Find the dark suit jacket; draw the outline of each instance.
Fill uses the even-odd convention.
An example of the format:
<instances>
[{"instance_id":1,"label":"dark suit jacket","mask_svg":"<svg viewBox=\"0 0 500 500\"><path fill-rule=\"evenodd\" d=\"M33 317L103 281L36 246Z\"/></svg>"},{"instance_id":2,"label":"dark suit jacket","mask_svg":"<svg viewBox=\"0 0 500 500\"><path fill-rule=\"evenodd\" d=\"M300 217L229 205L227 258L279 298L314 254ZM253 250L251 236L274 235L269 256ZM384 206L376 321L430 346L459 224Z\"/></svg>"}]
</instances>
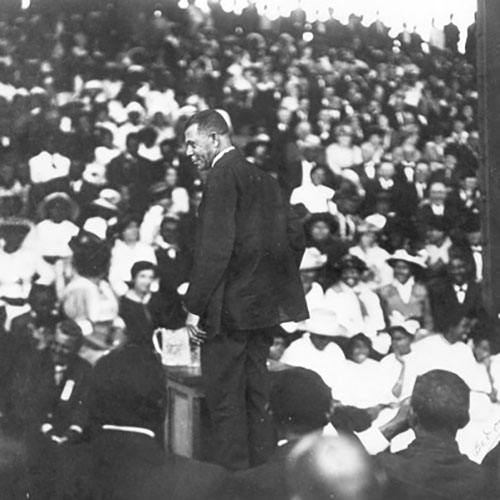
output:
<instances>
[{"instance_id":1,"label":"dark suit jacket","mask_svg":"<svg viewBox=\"0 0 500 500\"><path fill-rule=\"evenodd\" d=\"M49 353L47 349L32 356L27 372L20 399L26 422L35 431L42 423L50 423L53 427L53 432L57 435L63 435L73 424L85 429L88 422L88 415L86 401L91 367L89 363L78 357L74 358L67 368L60 384L56 385L54 377L54 367Z\"/></svg>"},{"instance_id":2,"label":"dark suit jacket","mask_svg":"<svg viewBox=\"0 0 500 500\"><path fill-rule=\"evenodd\" d=\"M473 462L459 452L457 443L453 440L441 442L430 438L424 439L420 438L411 443L407 449L394 454L384 452L376 456L376 460L383 468L387 474L389 482L386 498L392 500L461 500L492 499L487 478L487 471L479 465Z\"/></svg>"},{"instance_id":3,"label":"dark suit jacket","mask_svg":"<svg viewBox=\"0 0 500 500\"><path fill-rule=\"evenodd\" d=\"M289 497L286 480L286 474L287 458L297 441L294 441L277 448L274 453L266 463L257 467L235 473L236 486L242 499L249 500L288 500Z\"/></svg>"},{"instance_id":4,"label":"dark suit jacket","mask_svg":"<svg viewBox=\"0 0 500 500\"><path fill-rule=\"evenodd\" d=\"M209 334L217 334L223 326L239 330L247 330L271 327L286 321L299 321L308 317L307 308L298 272L295 248L300 239L293 233L288 217L288 207L282 196L278 183L267 173L246 161L238 151L232 150L224 155L208 172L201 205L199 211L200 217L194 263L185 303L189 311L202 317L203 323ZM295 232L303 230L298 227Z\"/></svg>"},{"instance_id":5,"label":"dark suit jacket","mask_svg":"<svg viewBox=\"0 0 500 500\"><path fill-rule=\"evenodd\" d=\"M203 463L164 452L153 438L141 434L117 431L101 431L91 442L71 447L67 447L58 471L59 476L57 483L59 490L56 500L214 500L234 498L229 474L221 467Z\"/></svg>"},{"instance_id":6,"label":"dark suit jacket","mask_svg":"<svg viewBox=\"0 0 500 500\"><path fill-rule=\"evenodd\" d=\"M429 222L434 217L432 209L427 200L424 200L418 208L416 214L416 221L417 229L422 238L425 239L426 229ZM444 213L443 217L445 218L452 228L458 227L462 219L461 218L459 213L454 206L447 201L445 204Z\"/></svg>"},{"instance_id":7,"label":"dark suit jacket","mask_svg":"<svg viewBox=\"0 0 500 500\"><path fill-rule=\"evenodd\" d=\"M430 286L429 291L431 306L435 324L437 330L443 332L449 325L449 323L458 317L471 315L480 319L484 318L486 313L483 305L482 298L481 285L475 282L469 282L464 301L462 304L458 301L452 282L446 279L437 282Z\"/></svg>"},{"instance_id":8,"label":"dark suit jacket","mask_svg":"<svg viewBox=\"0 0 500 500\"><path fill-rule=\"evenodd\" d=\"M390 197L391 205L391 209L399 215L407 215L407 208L406 204L408 200L406 198L407 190L405 184L397 179L394 179L394 185L390 188L384 190L381 185L380 180L376 178L372 180L368 180L365 186L366 194L362 210L367 215L374 213L376 207L377 197L380 193L385 192Z\"/></svg>"}]
</instances>

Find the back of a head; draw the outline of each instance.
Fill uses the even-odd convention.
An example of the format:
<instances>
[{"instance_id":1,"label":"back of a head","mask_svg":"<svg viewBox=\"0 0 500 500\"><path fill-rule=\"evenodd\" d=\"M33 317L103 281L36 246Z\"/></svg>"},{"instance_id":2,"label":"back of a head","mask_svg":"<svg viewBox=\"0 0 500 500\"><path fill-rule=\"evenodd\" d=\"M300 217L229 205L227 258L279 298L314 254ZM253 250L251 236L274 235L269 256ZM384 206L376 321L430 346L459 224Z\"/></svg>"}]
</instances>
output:
<instances>
[{"instance_id":1,"label":"back of a head","mask_svg":"<svg viewBox=\"0 0 500 500\"><path fill-rule=\"evenodd\" d=\"M199 131L207 135L214 133L222 136L229 135L230 132L228 124L222 115L217 110L204 110L190 117L185 125L184 130L186 130L192 126L197 125Z\"/></svg>"},{"instance_id":2,"label":"back of a head","mask_svg":"<svg viewBox=\"0 0 500 500\"><path fill-rule=\"evenodd\" d=\"M132 345L126 345L100 359L94 368L89 393L91 418L99 425L109 424L114 425L143 427L156 431L162 426L166 410L166 386L164 369L160 361L151 350L145 347Z\"/></svg>"},{"instance_id":3,"label":"back of a head","mask_svg":"<svg viewBox=\"0 0 500 500\"><path fill-rule=\"evenodd\" d=\"M382 480L377 474L374 466L368 454L359 442L351 436L341 435L334 437L327 437L315 434L304 437L296 446L289 457L287 473L287 478L290 500L377 500L381 498Z\"/></svg>"},{"instance_id":4,"label":"back of a head","mask_svg":"<svg viewBox=\"0 0 500 500\"><path fill-rule=\"evenodd\" d=\"M317 373L307 369L298 367L277 372L271 388L270 405L274 420L278 424L292 429L298 433L304 434L321 429L328 423L328 414L331 402L331 390Z\"/></svg>"},{"instance_id":5,"label":"back of a head","mask_svg":"<svg viewBox=\"0 0 500 500\"><path fill-rule=\"evenodd\" d=\"M419 424L424 430L432 432L446 432L454 434L468 423L469 417L470 390L466 383L456 374L443 370L432 370L418 377L415 384L411 398L411 408L417 419Z\"/></svg>"}]
</instances>

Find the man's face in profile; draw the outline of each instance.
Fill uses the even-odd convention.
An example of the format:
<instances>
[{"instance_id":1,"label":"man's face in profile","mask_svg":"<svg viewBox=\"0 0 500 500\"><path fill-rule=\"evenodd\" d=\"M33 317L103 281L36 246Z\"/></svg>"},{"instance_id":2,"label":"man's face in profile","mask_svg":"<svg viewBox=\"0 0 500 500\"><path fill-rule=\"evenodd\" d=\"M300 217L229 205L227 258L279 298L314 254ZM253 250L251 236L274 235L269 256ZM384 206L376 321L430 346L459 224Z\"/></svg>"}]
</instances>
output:
<instances>
[{"instance_id":1,"label":"man's face in profile","mask_svg":"<svg viewBox=\"0 0 500 500\"><path fill-rule=\"evenodd\" d=\"M213 159L217 153L217 142L215 134L207 134L199 130L198 124L192 124L185 132L186 154L197 168L200 171L208 170L210 167Z\"/></svg>"}]
</instances>

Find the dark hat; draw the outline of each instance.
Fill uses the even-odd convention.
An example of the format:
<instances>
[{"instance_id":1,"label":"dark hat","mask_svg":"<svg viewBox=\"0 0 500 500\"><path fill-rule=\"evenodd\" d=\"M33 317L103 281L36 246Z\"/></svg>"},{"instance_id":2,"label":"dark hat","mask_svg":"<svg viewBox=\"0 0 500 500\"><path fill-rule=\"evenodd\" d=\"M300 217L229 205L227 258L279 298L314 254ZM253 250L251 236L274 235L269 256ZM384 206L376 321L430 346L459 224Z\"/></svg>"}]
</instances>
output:
<instances>
[{"instance_id":1,"label":"dark hat","mask_svg":"<svg viewBox=\"0 0 500 500\"><path fill-rule=\"evenodd\" d=\"M304 368L296 367L277 372L272 385L270 399L270 406L275 420L280 423L288 423L307 427L313 430L322 428L328 423L327 414L330 408L331 398L331 390L316 372Z\"/></svg>"},{"instance_id":2,"label":"dark hat","mask_svg":"<svg viewBox=\"0 0 500 500\"><path fill-rule=\"evenodd\" d=\"M131 269L131 273L132 279L136 279L134 278L141 272L147 270L151 270L155 272L155 274L157 269L156 267L152 262L146 261L139 261L134 263Z\"/></svg>"},{"instance_id":3,"label":"dark hat","mask_svg":"<svg viewBox=\"0 0 500 500\"><path fill-rule=\"evenodd\" d=\"M154 200L157 200L169 195L171 189L166 182L161 181L161 182L154 183L149 189L149 191Z\"/></svg>"},{"instance_id":4,"label":"dark hat","mask_svg":"<svg viewBox=\"0 0 500 500\"><path fill-rule=\"evenodd\" d=\"M155 431L162 425L166 408L166 387L164 370L160 361L149 348L130 345L126 345L103 357L98 361L94 368L89 391L90 399L89 403L91 415L98 423L119 425L144 427Z\"/></svg>"},{"instance_id":5,"label":"dark hat","mask_svg":"<svg viewBox=\"0 0 500 500\"><path fill-rule=\"evenodd\" d=\"M37 208L37 214L40 220L46 219L48 215L48 210L50 206L57 202L62 203L65 205L67 213L67 218L72 221L76 220L79 214L79 209L78 205L67 193L61 192L54 192L47 195L40 203Z\"/></svg>"},{"instance_id":6,"label":"dark hat","mask_svg":"<svg viewBox=\"0 0 500 500\"><path fill-rule=\"evenodd\" d=\"M30 232L33 226L31 222L25 218L14 216L0 218L0 234L4 235L9 234L17 234L21 233L25 236Z\"/></svg>"},{"instance_id":7,"label":"dark hat","mask_svg":"<svg viewBox=\"0 0 500 500\"><path fill-rule=\"evenodd\" d=\"M359 258L351 254L347 254L340 259L335 265L335 268L341 272L348 269L355 269L359 272L362 273L368 269L365 262Z\"/></svg>"},{"instance_id":8,"label":"dark hat","mask_svg":"<svg viewBox=\"0 0 500 500\"><path fill-rule=\"evenodd\" d=\"M70 319L65 320L61 321L57 324L57 328L65 335L78 339L82 339L83 333L81 327L74 320Z\"/></svg>"},{"instance_id":9,"label":"dark hat","mask_svg":"<svg viewBox=\"0 0 500 500\"><path fill-rule=\"evenodd\" d=\"M366 131L366 137L369 137L373 135L377 135L381 137L385 136L384 135L384 132L380 127L372 125L373 126L369 126Z\"/></svg>"}]
</instances>

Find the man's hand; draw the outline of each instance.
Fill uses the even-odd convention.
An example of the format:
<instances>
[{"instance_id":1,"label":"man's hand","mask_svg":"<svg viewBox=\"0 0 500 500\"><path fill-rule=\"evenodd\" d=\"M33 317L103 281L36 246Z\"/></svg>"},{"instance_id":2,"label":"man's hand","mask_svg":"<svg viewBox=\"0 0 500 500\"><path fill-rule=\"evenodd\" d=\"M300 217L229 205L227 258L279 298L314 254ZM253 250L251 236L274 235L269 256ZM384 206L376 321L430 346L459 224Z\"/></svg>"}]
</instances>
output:
<instances>
[{"instance_id":1,"label":"man's hand","mask_svg":"<svg viewBox=\"0 0 500 500\"><path fill-rule=\"evenodd\" d=\"M200 318L196 315L188 312L186 320L186 327L188 331L190 340L193 344L197 345L201 345L205 341L207 337L207 333L198 326Z\"/></svg>"},{"instance_id":2,"label":"man's hand","mask_svg":"<svg viewBox=\"0 0 500 500\"><path fill-rule=\"evenodd\" d=\"M410 411L410 398L406 398L402 403L396 415L388 422L384 425L379 428L379 429L384 436L389 442L397 435L405 431L410 428L408 418Z\"/></svg>"}]
</instances>

